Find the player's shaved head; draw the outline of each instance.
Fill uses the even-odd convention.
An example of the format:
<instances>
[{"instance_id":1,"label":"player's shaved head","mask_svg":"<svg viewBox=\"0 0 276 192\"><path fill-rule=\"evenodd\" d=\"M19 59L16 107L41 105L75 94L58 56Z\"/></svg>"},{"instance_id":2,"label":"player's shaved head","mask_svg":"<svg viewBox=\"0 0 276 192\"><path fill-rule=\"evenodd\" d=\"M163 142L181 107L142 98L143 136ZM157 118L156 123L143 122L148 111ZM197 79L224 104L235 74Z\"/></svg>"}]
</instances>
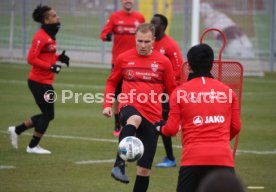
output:
<instances>
[{"instance_id":1,"label":"player's shaved head","mask_svg":"<svg viewBox=\"0 0 276 192\"><path fill-rule=\"evenodd\" d=\"M156 17L160 19L161 23L164 27L164 32L166 29L168 24L168 20L167 20L166 16L165 16L161 14L155 14L154 17Z\"/></svg>"}]
</instances>

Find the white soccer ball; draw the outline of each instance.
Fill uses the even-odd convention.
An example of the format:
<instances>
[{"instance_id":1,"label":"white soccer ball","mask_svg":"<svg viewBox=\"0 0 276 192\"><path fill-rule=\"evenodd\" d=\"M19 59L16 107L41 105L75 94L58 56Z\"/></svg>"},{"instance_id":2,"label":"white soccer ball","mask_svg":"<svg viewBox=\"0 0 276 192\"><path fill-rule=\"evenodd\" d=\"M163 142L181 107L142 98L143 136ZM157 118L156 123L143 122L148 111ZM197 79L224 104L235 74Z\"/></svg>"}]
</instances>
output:
<instances>
[{"instance_id":1,"label":"white soccer ball","mask_svg":"<svg viewBox=\"0 0 276 192\"><path fill-rule=\"evenodd\" d=\"M125 137L119 144L118 151L120 157L124 160L129 162L133 162L138 160L143 156L144 150L144 146L142 142L139 138L132 136L127 136L129 137Z\"/></svg>"}]
</instances>

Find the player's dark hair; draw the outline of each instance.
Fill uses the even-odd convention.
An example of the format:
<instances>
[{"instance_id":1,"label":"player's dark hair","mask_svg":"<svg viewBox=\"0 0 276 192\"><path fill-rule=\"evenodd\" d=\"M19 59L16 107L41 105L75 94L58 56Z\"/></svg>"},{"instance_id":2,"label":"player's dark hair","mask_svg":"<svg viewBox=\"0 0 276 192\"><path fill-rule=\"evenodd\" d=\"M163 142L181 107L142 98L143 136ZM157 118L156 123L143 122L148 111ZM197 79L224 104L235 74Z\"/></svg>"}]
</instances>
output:
<instances>
[{"instance_id":1,"label":"player's dark hair","mask_svg":"<svg viewBox=\"0 0 276 192\"><path fill-rule=\"evenodd\" d=\"M155 32L155 28L154 25L153 25L149 23L143 23L139 25L136 30L136 34L139 30L139 32L145 33L149 31L151 31L154 36Z\"/></svg>"},{"instance_id":2,"label":"player's dark hair","mask_svg":"<svg viewBox=\"0 0 276 192\"><path fill-rule=\"evenodd\" d=\"M209 45L202 43L204 44L199 44L192 47L188 52L187 56L189 64L192 70L196 73L207 73L211 71L213 65L214 59L214 53L212 49Z\"/></svg>"},{"instance_id":3,"label":"player's dark hair","mask_svg":"<svg viewBox=\"0 0 276 192\"><path fill-rule=\"evenodd\" d=\"M46 5L42 6L41 4L37 6L34 10L32 14L32 16L33 20L39 23L43 24L45 19L46 18L48 17L48 13L52 8Z\"/></svg>"},{"instance_id":4,"label":"player's dark hair","mask_svg":"<svg viewBox=\"0 0 276 192\"><path fill-rule=\"evenodd\" d=\"M161 21L161 22L164 26L164 30L166 30L168 24L168 20L167 20L166 16L165 16L161 14L154 14L154 17L159 17Z\"/></svg>"}]
</instances>

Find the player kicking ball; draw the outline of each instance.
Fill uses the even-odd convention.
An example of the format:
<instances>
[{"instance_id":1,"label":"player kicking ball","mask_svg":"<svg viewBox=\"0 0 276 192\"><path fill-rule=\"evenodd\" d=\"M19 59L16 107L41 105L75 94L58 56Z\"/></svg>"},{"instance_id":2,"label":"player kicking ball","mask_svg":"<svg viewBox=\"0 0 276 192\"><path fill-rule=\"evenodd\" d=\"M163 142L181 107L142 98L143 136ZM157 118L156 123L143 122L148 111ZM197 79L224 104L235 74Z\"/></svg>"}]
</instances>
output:
<instances>
[{"instance_id":1,"label":"player kicking ball","mask_svg":"<svg viewBox=\"0 0 276 192\"><path fill-rule=\"evenodd\" d=\"M119 142L123 140L126 137L136 135L142 142L144 146L144 153L141 159L137 160L137 167L136 178L133 189L134 192L144 192L148 189L150 177L150 171L156 150L158 138L154 124L162 119L162 108L161 101L158 101L158 96L162 95L165 87L169 95L175 87L175 82L173 78L173 71L172 66L167 57L152 49L155 38L155 29L153 25L145 23L138 26L135 37L136 41L136 49L132 49L119 55L116 61L115 66L107 81L105 91L103 110L102 112L105 117L112 117L112 102L116 87L120 80L123 79L122 90L121 94L119 96L119 119L120 123L123 128L119 136ZM129 183L129 179L125 172L125 161L117 154L116 160L112 170L111 175L114 179L124 183ZM144 99L153 91L156 97L146 100ZM126 99L127 94L132 96Z\"/></svg>"}]
</instances>

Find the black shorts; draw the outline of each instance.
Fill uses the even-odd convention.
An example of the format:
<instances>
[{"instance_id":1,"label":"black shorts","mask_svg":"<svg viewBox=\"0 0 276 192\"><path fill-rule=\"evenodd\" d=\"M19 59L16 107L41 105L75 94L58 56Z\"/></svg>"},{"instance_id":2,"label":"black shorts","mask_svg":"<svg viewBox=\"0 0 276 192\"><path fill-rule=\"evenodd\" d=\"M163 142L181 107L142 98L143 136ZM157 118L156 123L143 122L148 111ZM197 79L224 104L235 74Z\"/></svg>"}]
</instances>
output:
<instances>
[{"instance_id":1,"label":"black shorts","mask_svg":"<svg viewBox=\"0 0 276 192\"><path fill-rule=\"evenodd\" d=\"M30 80L28 80L28 84L29 88L32 93L37 105L38 105L40 109L43 114L50 114L51 117L54 113L54 103L55 95L52 93L54 93L54 89L52 85L43 84Z\"/></svg>"},{"instance_id":2,"label":"black shorts","mask_svg":"<svg viewBox=\"0 0 276 192\"><path fill-rule=\"evenodd\" d=\"M233 167L219 166L181 166L179 170L178 182L177 187L177 192L184 192L182 191L188 192L192 192L197 191L198 188L201 182L206 176L214 171L226 171L235 174L234 168Z\"/></svg>"},{"instance_id":3,"label":"black shorts","mask_svg":"<svg viewBox=\"0 0 276 192\"><path fill-rule=\"evenodd\" d=\"M137 115L141 116L142 120L142 121L136 132L136 137L140 139L142 142L144 146L144 153L141 159L137 161L137 165L144 168L151 169L156 150L158 138L158 134L156 133L154 125L151 123L140 114L134 107L130 106L126 106L122 108L121 109L119 115L119 120L121 125L125 127L128 118L133 115Z\"/></svg>"}]
</instances>

